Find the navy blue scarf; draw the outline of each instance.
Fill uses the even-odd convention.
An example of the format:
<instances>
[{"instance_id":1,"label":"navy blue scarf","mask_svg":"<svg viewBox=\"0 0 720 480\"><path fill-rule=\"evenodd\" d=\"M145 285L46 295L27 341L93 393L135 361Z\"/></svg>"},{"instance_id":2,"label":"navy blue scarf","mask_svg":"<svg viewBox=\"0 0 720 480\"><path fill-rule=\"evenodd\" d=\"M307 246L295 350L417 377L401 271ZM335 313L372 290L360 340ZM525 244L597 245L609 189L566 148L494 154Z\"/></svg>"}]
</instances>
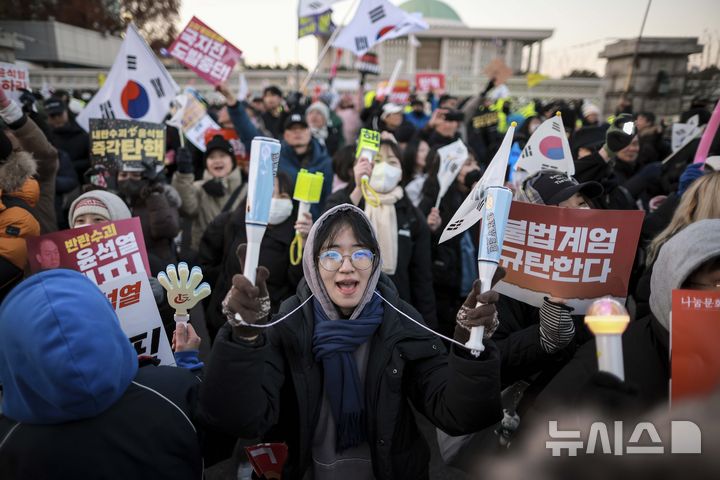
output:
<instances>
[{"instance_id":1,"label":"navy blue scarf","mask_svg":"<svg viewBox=\"0 0 720 480\"><path fill-rule=\"evenodd\" d=\"M381 323L384 311L382 300L374 294L358 317L352 320L340 319L330 321L317 300L313 300L315 323L313 338L313 353L316 361L322 361L324 369L324 387L336 425L336 448L339 452L358 445L367 439L364 427L364 404L363 391L353 353L357 348L367 342Z\"/></svg>"}]
</instances>

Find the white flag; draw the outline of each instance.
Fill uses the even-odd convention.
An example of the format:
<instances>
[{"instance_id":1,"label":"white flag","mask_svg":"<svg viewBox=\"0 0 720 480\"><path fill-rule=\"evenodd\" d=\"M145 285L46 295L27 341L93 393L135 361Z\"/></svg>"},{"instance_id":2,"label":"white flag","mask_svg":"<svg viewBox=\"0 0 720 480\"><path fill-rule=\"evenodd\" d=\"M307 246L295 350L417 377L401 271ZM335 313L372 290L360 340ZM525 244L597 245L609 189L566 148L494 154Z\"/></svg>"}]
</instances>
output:
<instances>
[{"instance_id":1,"label":"white flag","mask_svg":"<svg viewBox=\"0 0 720 480\"><path fill-rule=\"evenodd\" d=\"M699 115L693 115L685 124L679 123L672 124L671 147L673 152L678 151L686 142L695 138L701 130L698 126L699 120Z\"/></svg>"},{"instance_id":2,"label":"white flag","mask_svg":"<svg viewBox=\"0 0 720 480\"><path fill-rule=\"evenodd\" d=\"M437 208L441 200L452 184L455 180L462 166L468 157L468 150L462 140L458 140L439 149L437 153L440 157L440 163L437 176L440 188L436 204Z\"/></svg>"},{"instance_id":3,"label":"white flag","mask_svg":"<svg viewBox=\"0 0 720 480\"><path fill-rule=\"evenodd\" d=\"M126 119L158 123L162 123L169 110L171 102L179 91L179 87L132 24L128 27L123 43L103 86L81 113L77 116L77 123L88 132L90 118L107 118Z\"/></svg>"},{"instance_id":4,"label":"white flag","mask_svg":"<svg viewBox=\"0 0 720 480\"><path fill-rule=\"evenodd\" d=\"M422 13L408 13L386 0L361 0L354 17L348 25L343 28L333 43L334 47L349 50L358 55L362 55L376 44L386 40L396 38L416 32L429 29L428 25L422 18Z\"/></svg>"},{"instance_id":5,"label":"white flag","mask_svg":"<svg viewBox=\"0 0 720 480\"><path fill-rule=\"evenodd\" d=\"M457 210L444 230L439 240L442 243L460 234L482 219L482 212L485 199L485 193L488 187L504 185L507 167L515 129L514 121L507 131L502 143L479 181Z\"/></svg>"},{"instance_id":6,"label":"white flag","mask_svg":"<svg viewBox=\"0 0 720 480\"><path fill-rule=\"evenodd\" d=\"M299 0L298 11L298 17L305 17L319 14L324 12L330 9L331 5L341 0Z\"/></svg>"},{"instance_id":7,"label":"white flag","mask_svg":"<svg viewBox=\"0 0 720 480\"><path fill-rule=\"evenodd\" d=\"M561 117L557 115L542 123L531 136L522 152L515 168L523 170L530 176L539 171L546 169L559 171L571 176L575 173L574 162Z\"/></svg>"}]
</instances>

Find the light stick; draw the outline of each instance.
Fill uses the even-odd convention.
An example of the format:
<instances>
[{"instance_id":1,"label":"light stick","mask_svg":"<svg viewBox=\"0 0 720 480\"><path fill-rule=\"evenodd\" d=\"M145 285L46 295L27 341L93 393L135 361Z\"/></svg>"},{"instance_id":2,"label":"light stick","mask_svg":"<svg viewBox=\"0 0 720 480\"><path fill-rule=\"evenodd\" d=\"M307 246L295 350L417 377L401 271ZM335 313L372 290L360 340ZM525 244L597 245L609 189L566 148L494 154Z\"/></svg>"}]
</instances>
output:
<instances>
[{"instance_id":1,"label":"light stick","mask_svg":"<svg viewBox=\"0 0 720 480\"><path fill-rule=\"evenodd\" d=\"M299 201L299 205L297 218L298 222L303 217L305 213L309 213L311 204L319 203L321 196L324 176L322 172L310 173L305 169L301 169L298 174L293 195L293 199ZM292 265L298 265L302 258L303 241L300 233L296 230L295 235L290 248L290 260Z\"/></svg>"},{"instance_id":2,"label":"light stick","mask_svg":"<svg viewBox=\"0 0 720 480\"><path fill-rule=\"evenodd\" d=\"M629 316L625 308L618 302L611 298L607 297L596 300L588 309L585 318L585 323L595 336L599 370L607 372L616 376L624 382L624 370L622 336L630 320Z\"/></svg>"}]
</instances>

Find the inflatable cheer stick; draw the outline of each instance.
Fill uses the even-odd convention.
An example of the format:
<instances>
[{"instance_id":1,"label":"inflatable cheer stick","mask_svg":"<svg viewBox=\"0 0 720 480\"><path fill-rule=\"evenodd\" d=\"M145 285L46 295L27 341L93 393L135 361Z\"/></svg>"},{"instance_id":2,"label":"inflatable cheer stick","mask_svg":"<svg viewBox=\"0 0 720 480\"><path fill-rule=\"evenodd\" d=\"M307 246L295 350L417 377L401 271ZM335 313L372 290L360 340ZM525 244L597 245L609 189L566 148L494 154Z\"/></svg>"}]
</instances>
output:
<instances>
[{"instance_id":1,"label":"inflatable cheer stick","mask_svg":"<svg viewBox=\"0 0 720 480\"><path fill-rule=\"evenodd\" d=\"M379 132L372 130L363 128L360 132L356 154L357 159L365 158L372 164L379 150L380 140L380 136ZM369 184L369 177L365 174L361 179L361 184L360 186L362 194L367 204L374 207L378 207L380 203L379 197L377 193Z\"/></svg>"},{"instance_id":2,"label":"inflatable cheer stick","mask_svg":"<svg viewBox=\"0 0 720 480\"><path fill-rule=\"evenodd\" d=\"M624 382L624 364L623 357L622 336L630 320L628 313L622 305L614 299L607 297L594 301L588 309L585 318L585 323L595 336L599 370L607 372L616 376Z\"/></svg>"},{"instance_id":3,"label":"inflatable cheer stick","mask_svg":"<svg viewBox=\"0 0 720 480\"><path fill-rule=\"evenodd\" d=\"M310 173L305 169L301 169L298 174L293 195L293 199L299 201L299 206L297 218L298 222L303 217L305 213L309 213L311 205L319 203L321 196L324 177L323 172ZM295 235L290 247L290 261L292 265L298 265L302 259L303 249L303 242L302 235L296 230Z\"/></svg>"},{"instance_id":4,"label":"inflatable cheer stick","mask_svg":"<svg viewBox=\"0 0 720 480\"><path fill-rule=\"evenodd\" d=\"M180 262L177 267L172 264L167 266L165 272L160 272L157 277L157 280L166 291L167 299L170 306L175 310L174 319L176 323L187 323L190 318L188 312L201 300L211 294L211 286L206 282L201 283L203 277L201 268L195 265L190 271L186 262Z\"/></svg>"},{"instance_id":5,"label":"inflatable cheer stick","mask_svg":"<svg viewBox=\"0 0 720 480\"><path fill-rule=\"evenodd\" d=\"M503 245L504 235L512 199L512 192L504 186L504 182L516 123L512 122L497 153L493 158L484 175L457 211L444 230L440 239L441 243L463 232L482 219L479 239L478 264L479 278L481 285L481 294L492 289L492 279L498 266ZM472 327L469 340L466 345L474 356L479 356L484 349L482 342L484 327Z\"/></svg>"},{"instance_id":6,"label":"inflatable cheer stick","mask_svg":"<svg viewBox=\"0 0 720 480\"><path fill-rule=\"evenodd\" d=\"M261 243L268 224L271 201L274 188L274 181L279 161L281 147L279 141L273 138L261 137L255 137L252 141L249 168L248 190L246 203L247 207L245 219L246 226L247 246L243 274L253 285L255 282Z\"/></svg>"},{"instance_id":7,"label":"inflatable cheer stick","mask_svg":"<svg viewBox=\"0 0 720 480\"><path fill-rule=\"evenodd\" d=\"M703 134L694 158L694 163L704 163L708 155L711 145L720 125L720 99L715 107L711 117Z\"/></svg>"}]
</instances>

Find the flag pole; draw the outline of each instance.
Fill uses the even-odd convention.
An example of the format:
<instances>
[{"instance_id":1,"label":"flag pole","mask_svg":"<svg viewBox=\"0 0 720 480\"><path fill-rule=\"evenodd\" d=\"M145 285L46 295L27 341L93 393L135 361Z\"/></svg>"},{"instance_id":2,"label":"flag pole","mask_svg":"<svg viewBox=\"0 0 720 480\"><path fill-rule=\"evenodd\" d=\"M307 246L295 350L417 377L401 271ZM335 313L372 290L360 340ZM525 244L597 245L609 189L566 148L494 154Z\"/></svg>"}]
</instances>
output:
<instances>
[{"instance_id":1,"label":"flag pole","mask_svg":"<svg viewBox=\"0 0 720 480\"><path fill-rule=\"evenodd\" d=\"M354 0L354 1L350 8L345 15L342 21L342 25L339 25L333 32L325 45L321 51L315 66L307 75L298 90L304 94L310 81L319 68L324 58L338 35L346 23L350 13L354 11L354 7L358 2L358 0Z\"/></svg>"}]
</instances>

